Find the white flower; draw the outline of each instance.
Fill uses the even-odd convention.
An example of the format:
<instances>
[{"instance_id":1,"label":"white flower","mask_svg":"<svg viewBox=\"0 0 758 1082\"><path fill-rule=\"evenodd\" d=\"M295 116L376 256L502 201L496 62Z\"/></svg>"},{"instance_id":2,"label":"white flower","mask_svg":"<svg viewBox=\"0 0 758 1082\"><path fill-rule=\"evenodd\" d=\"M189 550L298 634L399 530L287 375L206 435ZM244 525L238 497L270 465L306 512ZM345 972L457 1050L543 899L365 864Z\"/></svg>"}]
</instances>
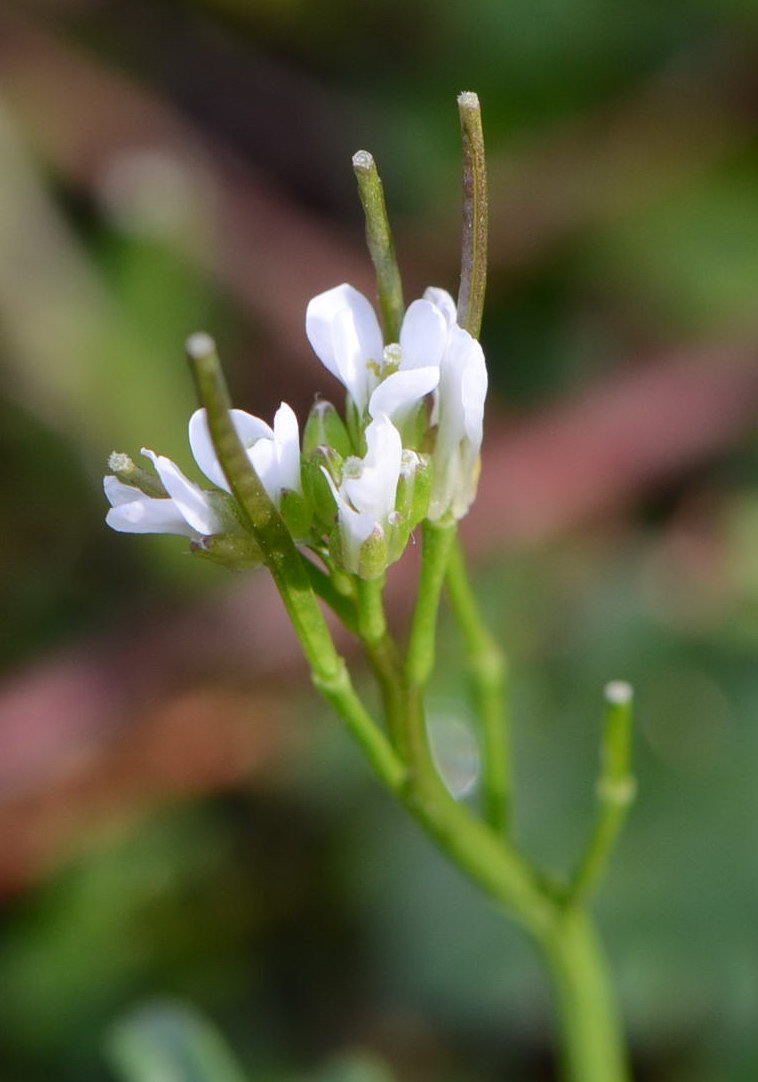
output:
<instances>
[{"instance_id":1,"label":"white flower","mask_svg":"<svg viewBox=\"0 0 758 1082\"><path fill-rule=\"evenodd\" d=\"M437 386L441 361L447 336L446 316L432 299L416 300L407 309L401 328L399 344L385 344L375 311L366 297L348 284L342 284L315 297L308 304L306 315L306 332L313 349L326 368L343 383L360 413L368 412L374 419L384 414L400 426L417 403Z\"/></svg>"},{"instance_id":2,"label":"white flower","mask_svg":"<svg viewBox=\"0 0 758 1082\"><path fill-rule=\"evenodd\" d=\"M222 519L214 505L213 494L204 491L186 477L175 463L165 456L160 456L147 449L142 449L142 453L150 458L168 495L164 498L152 497L110 475L104 477L104 491L112 507L106 517L107 524L116 531L128 533L164 533L185 536L195 539L221 532L223 528Z\"/></svg>"},{"instance_id":3,"label":"white flower","mask_svg":"<svg viewBox=\"0 0 758 1082\"><path fill-rule=\"evenodd\" d=\"M343 383L359 410L375 419L385 415L401 428L421 398L434 391L434 405L430 422L437 428L434 455L434 481L429 517L437 521L451 513L456 519L465 515L475 495L478 477L487 376L482 347L467 331L457 325L456 303L447 291L433 286L425 291L423 299L414 301L406 311L398 344L385 346L376 313L366 297L345 283L315 297L308 305L305 328L312 347L326 367Z\"/></svg>"},{"instance_id":4,"label":"white flower","mask_svg":"<svg viewBox=\"0 0 758 1082\"><path fill-rule=\"evenodd\" d=\"M481 346L466 330L451 324L441 368L440 380L431 420L437 427L433 459L433 482L429 518L433 520L441 519L449 513L457 520L466 514L475 496L479 472L479 460L483 431L483 415L488 381L485 360Z\"/></svg>"},{"instance_id":5,"label":"white flower","mask_svg":"<svg viewBox=\"0 0 758 1082\"><path fill-rule=\"evenodd\" d=\"M364 544L371 539L380 544L388 539L393 524L403 453L400 434L387 416L379 416L368 425L365 432L367 452L363 458L351 457L345 460L342 480L338 488L325 469L324 472L337 504L343 563L347 570L360 574L365 572L366 558ZM387 558L379 560L386 566Z\"/></svg>"},{"instance_id":6,"label":"white flower","mask_svg":"<svg viewBox=\"0 0 758 1082\"><path fill-rule=\"evenodd\" d=\"M259 418L239 409L231 409L230 415L250 461L272 501L279 508L283 491L301 492L300 442L297 417L291 407L282 402L274 417L273 428ZM189 422L189 441L195 460L202 471L211 482L230 493L230 489L216 455L208 428L205 409L198 409Z\"/></svg>"},{"instance_id":7,"label":"white flower","mask_svg":"<svg viewBox=\"0 0 758 1082\"><path fill-rule=\"evenodd\" d=\"M147 449L141 451L151 460L167 494L164 498L148 496L137 488L109 475L104 478L104 489L111 506L105 521L116 531L132 533L170 533L197 539L240 529L222 493L205 491L188 479L174 462ZM273 428L258 418L238 409L230 410L233 422L252 464L273 502L278 506L284 490L301 492L299 433L296 415L286 403L282 403L275 416ZM189 441L197 464L211 482L228 493L230 489L214 451L204 410L197 410L189 422Z\"/></svg>"}]
</instances>

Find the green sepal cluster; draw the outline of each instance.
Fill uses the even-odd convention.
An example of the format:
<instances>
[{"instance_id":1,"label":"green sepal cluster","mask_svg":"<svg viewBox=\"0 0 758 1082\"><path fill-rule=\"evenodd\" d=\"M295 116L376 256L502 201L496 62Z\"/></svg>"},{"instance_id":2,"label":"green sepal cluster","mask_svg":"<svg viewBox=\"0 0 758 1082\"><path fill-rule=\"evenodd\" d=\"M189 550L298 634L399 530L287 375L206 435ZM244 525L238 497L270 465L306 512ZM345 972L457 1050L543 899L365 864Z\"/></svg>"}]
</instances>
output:
<instances>
[{"instance_id":1,"label":"green sepal cluster","mask_svg":"<svg viewBox=\"0 0 758 1082\"><path fill-rule=\"evenodd\" d=\"M249 570L261 566L264 561L263 553L251 534L225 534L207 536L190 542L191 553L233 570Z\"/></svg>"},{"instance_id":2,"label":"green sepal cluster","mask_svg":"<svg viewBox=\"0 0 758 1082\"><path fill-rule=\"evenodd\" d=\"M397 491L396 508L391 525L388 548L388 563L395 562L403 553L408 543L411 533L427 516L432 485L432 463L428 456L405 450L403 454L403 462Z\"/></svg>"}]
</instances>

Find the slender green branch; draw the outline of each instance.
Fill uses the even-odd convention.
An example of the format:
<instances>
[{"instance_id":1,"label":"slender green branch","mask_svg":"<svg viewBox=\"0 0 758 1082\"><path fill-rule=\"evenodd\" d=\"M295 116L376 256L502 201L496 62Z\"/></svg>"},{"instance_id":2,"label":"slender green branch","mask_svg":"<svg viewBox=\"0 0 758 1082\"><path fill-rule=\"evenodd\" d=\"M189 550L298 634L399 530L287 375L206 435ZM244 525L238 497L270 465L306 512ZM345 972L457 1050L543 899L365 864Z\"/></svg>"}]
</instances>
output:
<instances>
[{"instance_id":1,"label":"slender green branch","mask_svg":"<svg viewBox=\"0 0 758 1082\"><path fill-rule=\"evenodd\" d=\"M395 254L394 245L385 202L383 188L373 156L368 151L360 150L353 157L353 166L365 215L367 243L376 274L378 296L384 322L386 341L397 343L404 311L402 282Z\"/></svg>"},{"instance_id":2,"label":"slender green branch","mask_svg":"<svg viewBox=\"0 0 758 1082\"><path fill-rule=\"evenodd\" d=\"M394 747L404 762L409 762L408 728L406 722L407 690L402 662L398 648L387 627L383 598L384 577L374 580L356 579L358 618L358 634L381 691L385 719Z\"/></svg>"},{"instance_id":3,"label":"slender green branch","mask_svg":"<svg viewBox=\"0 0 758 1082\"><path fill-rule=\"evenodd\" d=\"M631 773L631 757L632 703L633 695L631 685L621 681L614 681L605 688L606 716L601 755L601 771L597 786L598 808L595 824L568 889L566 901L567 906L574 906L587 897L599 881L607 865L635 794L635 781Z\"/></svg>"},{"instance_id":4,"label":"slender green branch","mask_svg":"<svg viewBox=\"0 0 758 1082\"><path fill-rule=\"evenodd\" d=\"M506 693L507 673L506 661L502 651L482 620L467 572L464 552L457 537L452 546L447 569L447 590L465 642L472 695L480 723L483 764L483 792L485 817L492 827L499 832L507 831L510 819L511 779L511 762Z\"/></svg>"},{"instance_id":5,"label":"slender green branch","mask_svg":"<svg viewBox=\"0 0 758 1082\"><path fill-rule=\"evenodd\" d=\"M463 92L458 99L463 145L464 167L464 193L461 273L457 307L459 324L475 338L479 336L483 312L487 270L488 199L485 153L479 97L473 92Z\"/></svg>"},{"instance_id":6,"label":"slender green branch","mask_svg":"<svg viewBox=\"0 0 758 1082\"><path fill-rule=\"evenodd\" d=\"M413 616L407 654L406 666L409 682L423 691L431 674L435 660L437 620L441 593L445 578L450 553L457 529L457 523L442 525L426 520L423 525L423 546L421 572L416 605Z\"/></svg>"},{"instance_id":7,"label":"slender green branch","mask_svg":"<svg viewBox=\"0 0 758 1082\"><path fill-rule=\"evenodd\" d=\"M405 778L405 769L385 735L370 716L354 690L344 661L337 651L311 586L307 570L288 530L251 464L231 419L229 395L213 341L208 335L198 334L188 339L187 350L200 401L207 411L208 426L215 451L230 487L249 526L261 549L306 655L315 685L340 713L367 755L379 777L393 790L398 790Z\"/></svg>"}]
</instances>

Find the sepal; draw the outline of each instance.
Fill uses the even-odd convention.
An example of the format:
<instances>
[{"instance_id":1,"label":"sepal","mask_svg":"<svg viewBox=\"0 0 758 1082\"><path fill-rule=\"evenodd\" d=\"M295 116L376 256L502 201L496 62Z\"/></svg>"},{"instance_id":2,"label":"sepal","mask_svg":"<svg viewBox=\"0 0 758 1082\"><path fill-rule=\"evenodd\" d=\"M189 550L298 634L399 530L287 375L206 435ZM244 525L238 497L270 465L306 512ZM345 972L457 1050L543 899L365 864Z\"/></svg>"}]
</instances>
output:
<instances>
[{"instance_id":1,"label":"sepal","mask_svg":"<svg viewBox=\"0 0 758 1082\"><path fill-rule=\"evenodd\" d=\"M390 561L387 542L384 532L378 525L365 541L360 546L358 557L357 573L362 579L367 580L377 579L383 575Z\"/></svg>"},{"instance_id":2,"label":"sepal","mask_svg":"<svg viewBox=\"0 0 758 1082\"><path fill-rule=\"evenodd\" d=\"M246 570L256 568L264 563L262 551L252 536L239 534L215 534L191 541L190 547L192 554L204 558L233 570Z\"/></svg>"},{"instance_id":3,"label":"sepal","mask_svg":"<svg viewBox=\"0 0 758 1082\"><path fill-rule=\"evenodd\" d=\"M331 447L320 446L309 456L302 459L302 474L304 493L312 509L316 529L319 535L328 534L333 527L337 510L335 499L324 470L338 487L342 477L343 461L341 455Z\"/></svg>"},{"instance_id":4,"label":"sepal","mask_svg":"<svg viewBox=\"0 0 758 1082\"><path fill-rule=\"evenodd\" d=\"M433 484L433 466L429 456L404 449L401 464L401 470L397 492L396 509L411 530L427 517Z\"/></svg>"}]
</instances>

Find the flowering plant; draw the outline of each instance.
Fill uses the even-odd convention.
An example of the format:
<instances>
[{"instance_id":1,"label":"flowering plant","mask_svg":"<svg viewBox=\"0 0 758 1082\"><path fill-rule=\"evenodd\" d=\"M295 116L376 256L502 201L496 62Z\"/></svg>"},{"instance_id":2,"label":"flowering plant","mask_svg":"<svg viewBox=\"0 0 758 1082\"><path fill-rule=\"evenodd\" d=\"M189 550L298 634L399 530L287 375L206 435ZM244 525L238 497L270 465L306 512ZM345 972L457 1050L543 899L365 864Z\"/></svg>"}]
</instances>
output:
<instances>
[{"instance_id":1,"label":"flowering plant","mask_svg":"<svg viewBox=\"0 0 758 1082\"><path fill-rule=\"evenodd\" d=\"M192 334L186 345L202 406L189 421L189 444L210 488L194 484L171 460L145 449L154 471L142 470L126 454L112 454L105 483L110 527L128 533L173 533L189 538L192 552L237 569L265 565L273 577L302 644L316 686L334 706L362 746L377 775L453 861L529 933L546 962L555 990L567 1079L571 1082L620 1082L629 1077L610 985L586 903L606 864L634 790L630 769L631 688L618 680L607 685L597 816L573 875L560 882L521 852L512 832L511 769L505 703L506 669L502 654L480 618L456 532L476 493L488 377L479 337L486 276L487 192L479 100L470 92L459 97L464 150L464 226L458 301L436 286L405 308L381 184L372 157L360 151L354 159L384 330L370 301L347 283L317 295L308 305L304 327L315 354L346 391L344 418L328 399L317 400L302 430L286 402L278 408L272 424L231 406L213 341L205 333ZM437 612L445 585L462 631L480 725L482 792L478 808L461 803L447 790L431 752L424 713L425 693L434 667ZM388 627L382 600L387 568L401 556L414 529L424 537L415 609L404 650ZM384 717L377 722L359 697L324 619L319 598L358 636L381 689Z\"/></svg>"}]
</instances>

